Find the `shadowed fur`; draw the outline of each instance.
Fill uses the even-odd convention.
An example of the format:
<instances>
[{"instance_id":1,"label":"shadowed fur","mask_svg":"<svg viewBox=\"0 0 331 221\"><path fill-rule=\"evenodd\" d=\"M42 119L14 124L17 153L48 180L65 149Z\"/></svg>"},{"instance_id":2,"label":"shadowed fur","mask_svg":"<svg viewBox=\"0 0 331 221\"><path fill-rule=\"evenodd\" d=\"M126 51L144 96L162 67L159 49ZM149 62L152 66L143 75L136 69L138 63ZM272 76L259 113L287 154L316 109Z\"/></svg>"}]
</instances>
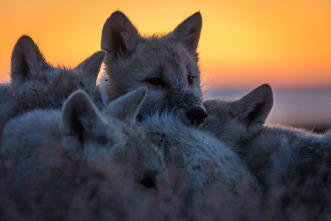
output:
<instances>
[{"instance_id":1,"label":"shadowed fur","mask_svg":"<svg viewBox=\"0 0 331 221\"><path fill-rule=\"evenodd\" d=\"M49 160L48 159L60 150L62 163L55 169L63 173L69 161L77 161L77 163L93 169L97 171L103 171L106 166L110 163L117 165L120 169L120 174L128 177L126 178L137 184L134 188L140 190L138 195L148 190L152 190L157 188L157 180L164 169L163 159L155 147L146 140L143 134L135 124L136 115L146 95L146 89L140 88L116 100L108 105L103 112L100 112L89 97L84 91L80 90L73 93L64 104L62 111L54 110L39 110L33 111L18 117L8 122L4 129L2 141L2 153L7 165L17 162L19 178L18 176L17 187L18 191L26 185L29 177L30 169L37 170L43 168L47 168ZM38 159L38 154L42 151L47 152L43 159ZM52 182L61 184L61 180L52 181ZM15 162L16 155L18 157Z\"/></svg>"},{"instance_id":2,"label":"shadowed fur","mask_svg":"<svg viewBox=\"0 0 331 221\"><path fill-rule=\"evenodd\" d=\"M148 37L142 37L127 17L121 11L115 11L108 19L104 25L102 33L101 48L106 54L104 61L105 65L105 73L101 80L100 86L106 94L110 101L136 88L143 86L148 88L148 94L144 103L139 113L139 119L144 119L148 116L156 112L160 112L174 109L184 123L188 124L203 125L207 114L202 104L202 97L200 85L200 73L198 65L198 55L196 50L198 45L202 23L202 19L199 11L186 19L171 32L166 35L159 37L155 35Z\"/></svg>"},{"instance_id":3,"label":"shadowed fur","mask_svg":"<svg viewBox=\"0 0 331 221\"><path fill-rule=\"evenodd\" d=\"M175 114L171 113L156 114L145 120L141 125L147 137L156 144L164 156L167 166L169 166L169 162L176 162L177 169L182 179L186 179L186 196L189 201L194 196L191 194L197 194L201 191L207 193L211 185L217 183L217 186L221 186L231 193L237 194L241 192L240 188L248 184L254 189L256 186L255 179L252 178L242 161L232 149L222 142L209 132L203 131L197 128L188 126L179 121Z\"/></svg>"},{"instance_id":4,"label":"shadowed fur","mask_svg":"<svg viewBox=\"0 0 331 221\"><path fill-rule=\"evenodd\" d=\"M65 101L71 93L78 89L82 89L86 91L97 106L99 108L103 107L106 101L105 97L96 84L97 77L104 57L104 52L97 52L73 69L69 69L62 67L54 67L47 62L37 46L29 36L22 36L17 42L12 53L11 66L11 82L1 86L7 87L9 92L0 96L4 97L7 96L6 110L1 113L4 119L9 119L23 113L36 109L60 109Z\"/></svg>"},{"instance_id":5,"label":"shadowed fur","mask_svg":"<svg viewBox=\"0 0 331 221\"><path fill-rule=\"evenodd\" d=\"M10 84L11 83L4 83L0 84L0 127L2 127L5 123L12 108L12 100L10 99L13 95L13 90Z\"/></svg>"},{"instance_id":6,"label":"shadowed fur","mask_svg":"<svg viewBox=\"0 0 331 221\"><path fill-rule=\"evenodd\" d=\"M317 177L321 171L329 173L331 166L330 153L331 155L331 134L327 133L323 135L300 129L277 125L267 124L265 122L271 110L273 102L273 96L272 91L269 85L262 85L241 98L233 101L218 99L205 101L204 104L209 113L207 121L204 127L207 130L213 132L216 136L229 145L244 158L248 166L254 173L263 186L269 185L271 181L277 180L282 185L287 185L293 182L301 183L307 178L311 176Z\"/></svg>"}]
</instances>

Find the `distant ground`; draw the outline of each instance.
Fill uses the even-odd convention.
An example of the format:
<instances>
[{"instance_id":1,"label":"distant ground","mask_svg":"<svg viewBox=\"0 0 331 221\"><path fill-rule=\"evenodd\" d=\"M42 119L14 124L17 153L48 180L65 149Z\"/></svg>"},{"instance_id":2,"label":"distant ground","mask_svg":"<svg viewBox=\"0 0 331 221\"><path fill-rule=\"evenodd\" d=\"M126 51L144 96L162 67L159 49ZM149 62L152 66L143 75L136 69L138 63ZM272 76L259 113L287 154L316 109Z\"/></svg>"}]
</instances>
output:
<instances>
[{"instance_id":1,"label":"distant ground","mask_svg":"<svg viewBox=\"0 0 331 221\"><path fill-rule=\"evenodd\" d=\"M321 88L299 89L273 89L274 97L274 105L269 118L269 122L278 123L299 127L302 127L313 130L317 132L323 132L331 128L331 87L325 87ZM206 98L222 98L233 99L238 98L249 92L251 89L244 89L240 90L226 90L208 91L204 94Z\"/></svg>"}]
</instances>

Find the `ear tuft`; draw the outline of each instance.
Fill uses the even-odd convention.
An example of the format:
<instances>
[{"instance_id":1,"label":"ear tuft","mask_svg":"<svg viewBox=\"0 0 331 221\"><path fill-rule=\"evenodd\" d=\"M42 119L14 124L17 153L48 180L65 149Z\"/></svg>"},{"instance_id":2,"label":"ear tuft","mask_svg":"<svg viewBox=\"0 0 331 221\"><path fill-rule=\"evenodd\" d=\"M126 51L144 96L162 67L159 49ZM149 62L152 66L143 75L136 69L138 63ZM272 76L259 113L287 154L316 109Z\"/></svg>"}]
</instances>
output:
<instances>
[{"instance_id":1,"label":"ear tuft","mask_svg":"<svg viewBox=\"0 0 331 221\"><path fill-rule=\"evenodd\" d=\"M234 102L235 108L237 109L237 113L240 119L244 121L247 125L249 127L256 124L261 125L265 122L272 108L273 104L273 95L271 87L267 84L265 84L260 86L241 98L239 101Z\"/></svg>"},{"instance_id":2,"label":"ear tuft","mask_svg":"<svg viewBox=\"0 0 331 221\"><path fill-rule=\"evenodd\" d=\"M200 36L202 25L202 18L200 12L196 12L185 20L180 24L176 27L174 31L170 33L170 36L183 43L191 53L196 53Z\"/></svg>"},{"instance_id":3,"label":"ear tuft","mask_svg":"<svg viewBox=\"0 0 331 221\"><path fill-rule=\"evenodd\" d=\"M106 108L104 113L110 117L115 117L124 121L126 121L134 124L140 108L144 101L147 93L147 89L143 87L141 87L124 95L111 102Z\"/></svg>"},{"instance_id":4,"label":"ear tuft","mask_svg":"<svg viewBox=\"0 0 331 221\"><path fill-rule=\"evenodd\" d=\"M14 87L18 86L24 82L27 78L32 76L35 74L39 74L43 68L51 68L53 67L46 62L44 57L40 51L38 47L30 37L26 35L22 35L17 42L13 50L11 60L11 80Z\"/></svg>"},{"instance_id":5,"label":"ear tuft","mask_svg":"<svg viewBox=\"0 0 331 221\"><path fill-rule=\"evenodd\" d=\"M102 119L99 111L90 98L87 93L82 90L77 90L71 94L63 106L62 113L61 121L60 126L61 124L61 130L64 136L71 137L75 137L75 139L81 143L83 143L86 137L90 135L94 128L96 124L101 123Z\"/></svg>"},{"instance_id":6,"label":"ear tuft","mask_svg":"<svg viewBox=\"0 0 331 221\"><path fill-rule=\"evenodd\" d=\"M105 51L111 53L116 59L120 56L128 56L135 51L136 46L141 38L137 30L128 18L120 11L115 11L117 12L112 13L105 23L102 32L101 48Z\"/></svg>"},{"instance_id":7,"label":"ear tuft","mask_svg":"<svg viewBox=\"0 0 331 221\"><path fill-rule=\"evenodd\" d=\"M102 51L101 51L94 53L94 54L85 60L74 69L74 70L78 70L82 71L86 78L87 78L92 82L96 82L104 57L105 57L105 53Z\"/></svg>"}]
</instances>

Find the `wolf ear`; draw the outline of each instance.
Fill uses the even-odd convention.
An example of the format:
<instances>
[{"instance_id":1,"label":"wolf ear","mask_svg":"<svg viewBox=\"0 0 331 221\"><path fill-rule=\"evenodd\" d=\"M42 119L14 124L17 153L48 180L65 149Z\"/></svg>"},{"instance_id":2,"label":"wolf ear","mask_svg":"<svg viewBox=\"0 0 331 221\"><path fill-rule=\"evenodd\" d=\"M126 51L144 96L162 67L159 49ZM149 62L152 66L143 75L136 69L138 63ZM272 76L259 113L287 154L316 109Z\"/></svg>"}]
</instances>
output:
<instances>
[{"instance_id":1,"label":"wolf ear","mask_svg":"<svg viewBox=\"0 0 331 221\"><path fill-rule=\"evenodd\" d=\"M43 68L52 68L52 66L46 62L44 57L40 51L38 47L34 42L29 36L23 35L17 42L13 50L11 60L11 81L14 87L17 85L19 86L22 83L29 77L33 77L34 74L41 72Z\"/></svg>"},{"instance_id":2,"label":"wolf ear","mask_svg":"<svg viewBox=\"0 0 331 221\"><path fill-rule=\"evenodd\" d=\"M141 87L122 96L113 101L108 105L104 111L104 112L107 116L119 118L120 119L134 124L136 120L137 115L141 106L144 101L146 96L147 90L146 88Z\"/></svg>"},{"instance_id":3,"label":"wolf ear","mask_svg":"<svg viewBox=\"0 0 331 221\"><path fill-rule=\"evenodd\" d=\"M84 143L85 139L89 137L93 132L97 125L103 124L102 118L100 112L91 100L87 94L87 93L82 90L78 90L71 94L63 106L60 127L64 137L67 138L65 142L70 142L65 145L69 148L77 146L77 142L80 144Z\"/></svg>"},{"instance_id":4,"label":"wolf ear","mask_svg":"<svg viewBox=\"0 0 331 221\"><path fill-rule=\"evenodd\" d=\"M129 56L135 49L138 42L141 38L137 30L126 16L120 11L115 11L117 12L112 13L105 23L103 27L102 33L101 46L102 50L106 51L112 54L116 59L120 56Z\"/></svg>"},{"instance_id":5,"label":"wolf ear","mask_svg":"<svg viewBox=\"0 0 331 221\"><path fill-rule=\"evenodd\" d=\"M101 66L105 55L105 53L101 51L95 53L91 56L78 65L74 70L77 71L81 71L85 78L89 79L90 82L96 82Z\"/></svg>"},{"instance_id":6,"label":"wolf ear","mask_svg":"<svg viewBox=\"0 0 331 221\"><path fill-rule=\"evenodd\" d=\"M200 12L196 12L191 16L189 17L176 27L174 31L169 34L178 41L182 42L191 53L195 53L198 46L202 25L202 18Z\"/></svg>"},{"instance_id":7,"label":"wolf ear","mask_svg":"<svg viewBox=\"0 0 331 221\"><path fill-rule=\"evenodd\" d=\"M242 120L248 127L255 126L259 126L263 124L267 118L272 108L273 104L273 95L271 87L267 84L264 84L255 89L237 101L233 103L236 113L240 120Z\"/></svg>"}]
</instances>

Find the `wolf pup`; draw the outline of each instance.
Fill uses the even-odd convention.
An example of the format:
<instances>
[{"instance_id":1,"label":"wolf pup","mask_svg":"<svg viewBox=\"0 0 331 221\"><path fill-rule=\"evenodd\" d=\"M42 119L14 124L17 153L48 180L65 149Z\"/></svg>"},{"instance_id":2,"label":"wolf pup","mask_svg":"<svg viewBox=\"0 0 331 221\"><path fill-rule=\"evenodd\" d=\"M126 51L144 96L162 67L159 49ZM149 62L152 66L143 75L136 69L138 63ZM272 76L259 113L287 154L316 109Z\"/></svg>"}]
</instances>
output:
<instances>
[{"instance_id":1,"label":"wolf pup","mask_svg":"<svg viewBox=\"0 0 331 221\"><path fill-rule=\"evenodd\" d=\"M233 101L217 99L204 101L204 104L209 114L204 129L213 132L219 138L226 143L242 156L249 167L263 186L268 185L272 181L278 180L281 185L287 185L294 181L300 183L306 178L310 176L317 176L327 165L326 172L330 173L331 165L330 155L331 153L331 133L322 134L318 134L305 130L277 125L267 124L265 122L273 106L273 95L271 87L265 84L257 88L241 98Z\"/></svg>"},{"instance_id":2,"label":"wolf pup","mask_svg":"<svg viewBox=\"0 0 331 221\"><path fill-rule=\"evenodd\" d=\"M97 52L73 69L69 69L62 67L54 67L47 62L37 46L29 36L22 36L17 42L12 53L11 64L11 79L10 83L2 84L0 88L6 93L1 94L1 102L0 113L2 120L6 120L31 110L38 109L60 109L65 101L71 93L78 89L84 89L99 108L105 106L106 98L102 91L97 87L96 82L97 78L104 56L104 51Z\"/></svg>"},{"instance_id":3,"label":"wolf pup","mask_svg":"<svg viewBox=\"0 0 331 221\"><path fill-rule=\"evenodd\" d=\"M104 61L105 65L105 73L101 80L100 85L110 101L136 88L143 86L148 88L148 95L138 115L138 119L143 120L149 115L157 111L160 112L167 110L175 109L181 120L186 124L203 125L207 116L207 113L202 103L202 96L200 84L200 73L198 65L198 55L197 50L202 24L201 14L198 12L189 17L176 27L172 32L160 37L156 35L145 37L141 36L137 30L127 17L121 11L115 11L107 20L104 25L102 33L101 48L106 54Z\"/></svg>"},{"instance_id":4,"label":"wolf pup","mask_svg":"<svg viewBox=\"0 0 331 221\"><path fill-rule=\"evenodd\" d=\"M59 160L60 164L56 170L61 173L65 172L67 163L73 161L100 172L110 163L120 167L121 174L128 175L127 179L135 183L138 190L146 191L156 188L158 176L165 170L163 159L157 150L145 137L134 121L146 94L146 89L140 88L112 102L100 112L86 93L81 90L74 92L63 105L62 112L58 110L35 110L17 117L7 123L4 129L1 146L4 162L9 166L13 164L17 165L18 178L15 185L18 192L29 182L29 174L33 174L33 170L38 171L49 166L52 158L60 150ZM52 181L61 185L61 180ZM40 153L46 153L40 160Z\"/></svg>"}]
</instances>

